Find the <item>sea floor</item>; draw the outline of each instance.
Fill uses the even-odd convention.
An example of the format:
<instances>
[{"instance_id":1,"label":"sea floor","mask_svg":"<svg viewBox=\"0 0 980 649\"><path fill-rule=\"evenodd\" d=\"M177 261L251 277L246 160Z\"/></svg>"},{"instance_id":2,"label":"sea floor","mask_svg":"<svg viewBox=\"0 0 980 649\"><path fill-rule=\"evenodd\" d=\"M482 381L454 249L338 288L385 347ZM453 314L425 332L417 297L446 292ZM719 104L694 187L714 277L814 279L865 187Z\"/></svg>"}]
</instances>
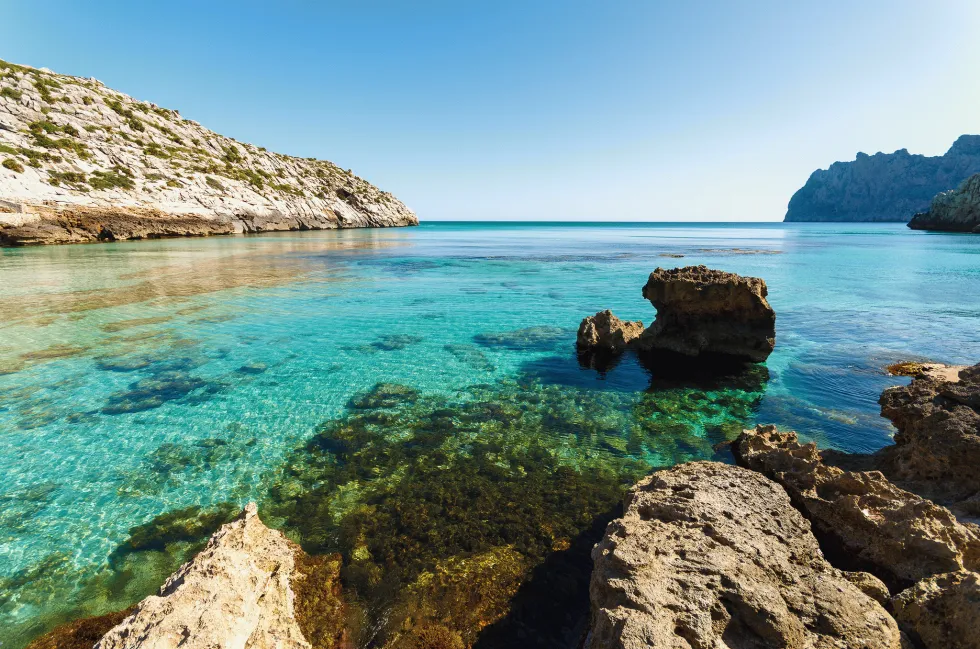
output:
<instances>
[{"instance_id":1,"label":"sea floor","mask_svg":"<svg viewBox=\"0 0 980 649\"><path fill-rule=\"evenodd\" d=\"M406 630L437 623L466 645L502 646L511 641L557 647L575 636L588 576L588 551L630 484L652 469L691 459L726 458L722 444L753 423L777 423L825 446L865 453L889 444L893 430L878 414L879 391L904 379L884 375L883 366L906 358L972 363L980 356L980 238L909 231L901 224L493 224L428 224L408 229L316 232L0 250L0 643L16 649L63 620L122 609L153 591L222 522L255 499L264 519L316 553L341 553L360 645L398 644ZM580 318L605 308L649 324L656 312L639 292L653 268L700 264L766 279L777 318L777 348L766 364L710 381L675 383L629 356L603 374L579 365L573 348Z\"/></svg>"}]
</instances>

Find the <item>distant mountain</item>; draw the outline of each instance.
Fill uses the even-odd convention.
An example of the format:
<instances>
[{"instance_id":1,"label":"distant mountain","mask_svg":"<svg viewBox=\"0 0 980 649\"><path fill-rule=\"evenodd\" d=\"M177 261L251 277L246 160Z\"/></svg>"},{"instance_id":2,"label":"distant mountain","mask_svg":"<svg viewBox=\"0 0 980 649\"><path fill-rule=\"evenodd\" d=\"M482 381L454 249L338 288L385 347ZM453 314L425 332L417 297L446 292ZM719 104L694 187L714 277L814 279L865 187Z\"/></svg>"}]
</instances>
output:
<instances>
[{"instance_id":1,"label":"distant mountain","mask_svg":"<svg viewBox=\"0 0 980 649\"><path fill-rule=\"evenodd\" d=\"M284 155L219 135L169 109L135 99L111 89L96 80L65 75L0 61L0 246L269 231L417 225L418 217L397 198L329 161ZM316 124L296 124L298 130L316 129Z\"/></svg>"},{"instance_id":2,"label":"distant mountain","mask_svg":"<svg viewBox=\"0 0 980 649\"><path fill-rule=\"evenodd\" d=\"M966 178L980 171L980 135L961 135L943 156L932 157L909 153L905 148L890 154L878 153L870 156L859 152L854 161L833 163L828 169L813 172L805 185L792 196L784 221L789 222L858 222L907 221L915 214L927 210L934 195L957 187Z\"/></svg>"}]
</instances>

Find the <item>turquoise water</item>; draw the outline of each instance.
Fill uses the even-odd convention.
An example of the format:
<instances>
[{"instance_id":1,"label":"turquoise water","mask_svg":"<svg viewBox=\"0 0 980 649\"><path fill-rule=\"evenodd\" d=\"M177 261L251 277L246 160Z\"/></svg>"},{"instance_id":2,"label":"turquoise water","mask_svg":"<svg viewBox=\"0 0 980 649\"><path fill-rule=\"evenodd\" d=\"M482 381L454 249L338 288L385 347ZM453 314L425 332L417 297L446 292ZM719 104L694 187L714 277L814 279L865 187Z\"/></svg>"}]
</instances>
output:
<instances>
[{"instance_id":1,"label":"turquoise water","mask_svg":"<svg viewBox=\"0 0 980 649\"><path fill-rule=\"evenodd\" d=\"M111 560L132 537L131 529L175 509L259 500L300 540L326 550L345 551L332 533L314 534L292 520L283 503L314 488L303 466L308 442L324 422L347 427L374 408L388 409L391 431L447 408L456 415L453 431L474 402L514 403L557 463L583 470L599 462L632 477L637 470L714 454L713 445L756 421L791 427L824 446L867 453L888 444L893 430L878 414L877 396L896 379L885 376L883 365L911 358L974 363L980 354L980 237L912 232L900 224L440 224L405 229L296 233L0 250L0 617L0 642L15 647L69 615L102 613L143 596L172 565L165 560L151 577L117 584L134 566ZM777 345L764 374L684 392L628 357L604 375L579 367L574 352L575 329L582 317L608 307L624 318L652 321L655 312L639 292L653 268L700 264L766 279L777 318ZM317 485L329 484L331 517L342 517L370 480L319 476ZM363 398L378 383L401 384L417 392L421 401L381 403ZM95 578L106 582L92 606L80 601ZM472 451L450 435L438 443L463 457ZM485 425L466 434L474 444L490 435ZM400 470L383 463L374 472Z\"/></svg>"}]
</instances>

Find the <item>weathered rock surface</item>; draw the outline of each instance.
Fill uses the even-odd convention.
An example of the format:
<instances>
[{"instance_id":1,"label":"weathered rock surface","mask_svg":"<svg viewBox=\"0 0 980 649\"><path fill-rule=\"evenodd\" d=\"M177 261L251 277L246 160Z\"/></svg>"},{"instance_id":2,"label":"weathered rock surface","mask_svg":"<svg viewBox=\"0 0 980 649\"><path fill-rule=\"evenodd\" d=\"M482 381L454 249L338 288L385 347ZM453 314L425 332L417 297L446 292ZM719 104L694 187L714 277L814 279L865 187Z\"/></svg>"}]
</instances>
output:
<instances>
[{"instance_id":1,"label":"weathered rock surface","mask_svg":"<svg viewBox=\"0 0 980 649\"><path fill-rule=\"evenodd\" d=\"M580 350L595 351L605 351L611 353L619 353L625 350L627 346L637 339L643 331L643 323L639 321L624 321L615 316L609 309L584 318L579 327L577 335L577 345Z\"/></svg>"},{"instance_id":2,"label":"weathered rock surface","mask_svg":"<svg viewBox=\"0 0 980 649\"><path fill-rule=\"evenodd\" d=\"M883 471L892 479L915 484L914 490L975 516L980 514L980 397L980 364L960 370L958 381L950 381L940 376L925 374L914 378L908 386L893 387L883 392L880 401L882 415L891 420L899 431L895 436L895 445L879 451Z\"/></svg>"},{"instance_id":3,"label":"weathered rock surface","mask_svg":"<svg viewBox=\"0 0 980 649\"><path fill-rule=\"evenodd\" d=\"M636 342L640 350L673 353L686 357L709 359L713 358L757 362L764 361L773 350L775 343L775 313L767 301L767 288L764 280L711 269L702 265L669 270L658 268L652 273L643 289L643 295L658 310L655 321Z\"/></svg>"},{"instance_id":4,"label":"weathered rock surface","mask_svg":"<svg viewBox=\"0 0 980 649\"><path fill-rule=\"evenodd\" d=\"M962 182L956 189L939 193L933 199L927 211L914 215L908 224L909 228L914 229L959 232L980 232L980 174L975 174Z\"/></svg>"},{"instance_id":5,"label":"weathered rock surface","mask_svg":"<svg viewBox=\"0 0 980 649\"><path fill-rule=\"evenodd\" d=\"M254 503L250 504L237 520L222 527L210 540L205 549L168 579L157 596L148 597L137 605L134 612L112 629L95 645L95 649L172 649L179 646L188 649L221 647L225 649L309 649L311 645L305 637L297 620L291 583L296 576L296 555L302 552L279 532L268 528L259 520Z\"/></svg>"},{"instance_id":6,"label":"weathered rock surface","mask_svg":"<svg viewBox=\"0 0 980 649\"><path fill-rule=\"evenodd\" d=\"M973 174L980 173L980 135L962 135L943 156L930 157L910 154L905 148L890 154L878 153L872 156L859 152L854 161L833 163L828 169L814 171L805 184L790 200L785 221L907 221L915 214L926 210L936 195L954 188Z\"/></svg>"},{"instance_id":7,"label":"weathered rock surface","mask_svg":"<svg viewBox=\"0 0 980 649\"><path fill-rule=\"evenodd\" d=\"M961 571L934 576L923 580L894 597L892 601L893 612L900 625L927 649L980 649L980 575L975 572Z\"/></svg>"},{"instance_id":8,"label":"weathered rock surface","mask_svg":"<svg viewBox=\"0 0 980 649\"><path fill-rule=\"evenodd\" d=\"M893 584L907 584L932 575L959 570L980 568L980 528L969 523L961 524L949 510L894 485L879 471L852 472L824 464L814 443L800 445L795 432L779 432L775 426L758 426L739 437L733 448L739 464L761 473L784 487L797 507L803 511L823 538L831 539L841 552L874 567L874 572Z\"/></svg>"},{"instance_id":9,"label":"weathered rock surface","mask_svg":"<svg viewBox=\"0 0 980 649\"><path fill-rule=\"evenodd\" d=\"M595 564L590 591L594 615L586 645L589 649L654 647L699 648L738 647L830 647L899 648L903 639L895 623L882 607L825 560L806 520L792 505L784 489L753 471L717 463L697 462L654 473L633 488L627 498L624 518L612 522L592 554Z\"/></svg>"},{"instance_id":10,"label":"weathered rock surface","mask_svg":"<svg viewBox=\"0 0 980 649\"><path fill-rule=\"evenodd\" d=\"M290 157L218 135L172 110L142 102L108 88L96 80L58 74L0 61L0 246L269 231L416 225L418 217L396 198L328 161Z\"/></svg>"}]
</instances>

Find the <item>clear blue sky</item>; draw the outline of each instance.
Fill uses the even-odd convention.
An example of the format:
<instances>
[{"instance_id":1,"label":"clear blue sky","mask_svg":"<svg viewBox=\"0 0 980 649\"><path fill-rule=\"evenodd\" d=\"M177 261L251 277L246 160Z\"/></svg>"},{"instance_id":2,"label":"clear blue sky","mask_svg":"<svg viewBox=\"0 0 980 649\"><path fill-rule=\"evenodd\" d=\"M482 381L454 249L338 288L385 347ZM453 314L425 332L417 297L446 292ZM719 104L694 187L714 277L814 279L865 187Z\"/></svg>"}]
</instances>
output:
<instances>
[{"instance_id":1,"label":"clear blue sky","mask_svg":"<svg viewBox=\"0 0 980 649\"><path fill-rule=\"evenodd\" d=\"M788 200L813 169L865 152L900 149L940 155L961 132L980 133L980 4L974 0L834 0L735 2L574 1L550 2L380 2L104 2L4 0L0 58L70 74L95 77L117 90L174 109L221 133L292 155L327 158L394 193L427 219L780 220Z\"/></svg>"}]
</instances>

